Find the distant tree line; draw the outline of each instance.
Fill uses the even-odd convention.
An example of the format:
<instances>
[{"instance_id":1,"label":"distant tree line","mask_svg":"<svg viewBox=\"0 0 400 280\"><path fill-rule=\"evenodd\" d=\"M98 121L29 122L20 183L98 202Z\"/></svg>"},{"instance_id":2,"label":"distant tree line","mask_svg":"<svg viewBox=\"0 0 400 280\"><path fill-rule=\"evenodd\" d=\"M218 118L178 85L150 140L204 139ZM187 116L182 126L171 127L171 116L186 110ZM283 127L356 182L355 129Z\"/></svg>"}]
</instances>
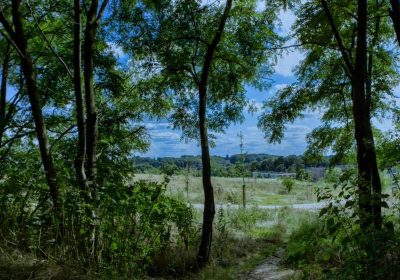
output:
<instances>
[{"instance_id":1,"label":"distant tree line","mask_svg":"<svg viewBox=\"0 0 400 280\"><path fill-rule=\"evenodd\" d=\"M301 174L306 168L313 167L328 167L329 163L329 157L322 158L318 163L310 161L302 155L279 156L266 154L244 154L243 159L245 176L249 177L253 171L287 172ZM184 155L180 157L161 157L155 158L138 156L133 158L136 173L144 173L159 174L163 173L170 174L185 174L189 171L193 176L201 176L201 171L202 165L200 156L194 156ZM223 177L237 177L241 175L241 154L233 154L235 155L217 156L211 156L212 166L212 176Z\"/></svg>"}]
</instances>

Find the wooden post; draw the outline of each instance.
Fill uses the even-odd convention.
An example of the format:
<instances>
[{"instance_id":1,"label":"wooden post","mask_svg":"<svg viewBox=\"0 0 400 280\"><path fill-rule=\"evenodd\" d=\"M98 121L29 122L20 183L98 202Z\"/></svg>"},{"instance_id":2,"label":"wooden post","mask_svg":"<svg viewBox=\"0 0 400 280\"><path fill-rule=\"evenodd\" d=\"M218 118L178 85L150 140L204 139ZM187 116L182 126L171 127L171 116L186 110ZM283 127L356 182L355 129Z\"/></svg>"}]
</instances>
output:
<instances>
[{"instance_id":1,"label":"wooden post","mask_svg":"<svg viewBox=\"0 0 400 280\"><path fill-rule=\"evenodd\" d=\"M189 204L189 190L190 170L189 164L187 161L187 167L186 182L186 195L187 201Z\"/></svg>"},{"instance_id":2,"label":"wooden post","mask_svg":"<svg viewBox=\"0 0 400 280\"><path fill-rule=\"evenodd\" d=\"M242 194L243 204L243 208L246 208L246 191L245 184L243 184L242 187Z\"/></svg>"},{"instance_id":3,"label":"wooden post","mask_svg":"<svg viewBox=\"0 0 400 280\"><path fill-rule=\"evenodd\" d=\"M240 152L241 168L242 182L243 180L242 189L242 196L243 208L246 208L246 197L245 180L245 174L243 150L243 145L244 147L243 140L243 135L241 131L240 131L239 135L238 135L240 139Z\"/></svg>"}]
</instances>

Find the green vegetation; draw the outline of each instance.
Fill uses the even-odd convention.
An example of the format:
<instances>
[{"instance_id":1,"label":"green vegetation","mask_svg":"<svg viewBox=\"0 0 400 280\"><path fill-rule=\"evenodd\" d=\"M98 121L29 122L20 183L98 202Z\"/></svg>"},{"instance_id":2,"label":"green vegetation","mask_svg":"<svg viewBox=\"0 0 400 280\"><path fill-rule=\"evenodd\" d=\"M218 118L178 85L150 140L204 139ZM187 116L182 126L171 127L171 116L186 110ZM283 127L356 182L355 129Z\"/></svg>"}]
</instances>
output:
<instances>
[{"instance_id":1,"label":"green vegetation","mask_svg":"<svg viewBox=\"0 0 400 280\"><path fill-rule=\"evenodd\" d=\"M288 266L297 271L291 276L302 279L400 280L400 116L398 90L400 79L400 0L273 0L269 1L247 0L204 1L200 0L1 0L0 8L0 279L246 279L256 266L275 257L275 266ZM283 141L287 125L311 112L320 114L321 124L307 135L307 149L303 155L279 156L246 153L246 135L240 132L238 142L239 154L223 157L210 155L216 138L231 125L244 121L245 112L255 113L256 107L261 110L258 125L270 143ZM151 159L133 156L150 148L148 120L168 122L172 128L181 132L182 140L198 142L201 155ZM249 86L266 94L275 80L275 65L283 53L294 49L305 55L294 69L295 79L284 77L285 86L264 98L264 105L254 104L248 93ZM289 34L281 34L281 10L290 10L297 18ZM294 178L268 179L251 176L257 171L287 173ZM321 171L318 177L311 171Z\"/></svg>"},{"instance_id":2,"label":"green vegetation","mask_svg":"<svg viewBox=\"0 0 400 280\"><path fill-rule=\"evenodd\" d=\"M188 243L169 244L147 247L155 251L149 253L148 257L139 262L153 265L139 268L152 276L161 276L174 275L183 279L237 279L237 277L244 277L257 265L284 245L291 235L295 231L305 222L316 219L317 214L312 212L293 210L286 208L274 210L259 209L255 207L251 207L246 210L240 209L233 209L229 208L217 210L215 229L215 243L211 262L206 268L199 272L193 273L193 267L195 263L196 249L196 243L199 237L195 231L188 232ZM16 250L10 243L7 247L1 246L2 253L0 279L11 277L13 279L25 279L33 274L37 277L55 277L51 279L63 279L83 278L88 273L78 265L79 262L67 262L59 255L53 254L45 257ZM130 248L129 243L134 241L124 238L115 238L115 240L124 240L123 244L111 244L112 261L122 261L121 257L128 257L123 250ZM111 270L102 277L106 279L131 279L130 269L125 276L119 271ZM136 275L139 280L145 276L136 269ZM200 212L193 213L200 218ZM128 263L135 265L138 261ZM129 224L131 220L123 222ZM161 240L154 239L157 243ZM144 257L135 255L136 258ZM118 237L119 233L113 236ZM161 218L157 214L157 219ZM152 245L147 243L146 246Z\"/></svg>"},{"instance_id":3,"label":"green vegetation","mask_svg":"<svg viewBox=\"0 0 400 280\"><path fill-rule=\"evenodd\" d=\"M290 193L292 190L295 184L295 181L290 178L283 178L282 181L283 186L286 188L287 193Z\"/></svg>"},{"instance_id":4,"label":"green vegetation","mask_svg":"<svg viewBox=\"0 0 400 280\"><path fill-rule=\"evenodd\" d=\"M246 188L247 204L252 205L287 205L312 202L318 201L315 192L316 188L324 186L323 182L316 183L290 180L296 182L296 186L289 194L286 188L282 185L281 180L276 179L246 178ZM203 202L202 188L201 183L201 178L197 177L189 177L189 188L187 193L186 188L186 177L183 175L172 176L167 188L167 194L172 197L178 200L194 204L198 204ZM214 188L215 200L217 204L242 204L242 178L213 177L212 180ZM164 179L162 175L144 174L136 174L132 180L142 180L160 182Z\"/></svg>"},{"instance_id":5,"label":"green vegetation","mask_svg":"<svg viewBox=\"0 0 400 280\"><path fill-rule=\"evenodd\" d=\"M272 172L283 172L296 173L296 179L303 180L311 180L312 177L307 169L311 167L328 167L329 163L329 158L325 158L317 163L310 162L303 156L289 155L291 156L276 156L264 154L243 154L243 166L241 159L241 154L228 156L223 157L217 156L211 156L212 168L212 175L216 177L240 177L238 174L243 172L246 177L252 177L251 171ZM173 169L174 173L185 174L188 167L193 176L200 176L201 166L201 160L200 156L182 156L178 158L168 157L151 158L141 157L134 157L135 169L136 173L164 174L166 169Z\"/></svg>"}]
</instances>

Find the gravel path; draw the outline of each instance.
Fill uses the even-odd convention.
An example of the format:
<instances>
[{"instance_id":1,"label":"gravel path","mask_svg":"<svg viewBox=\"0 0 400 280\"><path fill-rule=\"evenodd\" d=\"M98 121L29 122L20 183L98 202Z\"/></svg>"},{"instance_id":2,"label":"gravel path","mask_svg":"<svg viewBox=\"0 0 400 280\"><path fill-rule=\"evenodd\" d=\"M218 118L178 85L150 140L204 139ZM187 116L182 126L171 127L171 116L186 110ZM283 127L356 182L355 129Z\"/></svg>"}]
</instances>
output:
<instances>
[{"instance_id":1,"label":"gravel path","mask_svg":"<svg viewBox=\"0 0 400 280\"><path fill-rule=\"evenodd\" d=\"M302 210L314 210L316 211L321 209L327 206L328 202L318 202L314 203L297 204L287 205L247 205L248 208L255 207L259 208L260 209L277 209L285 207ZM237 209L242 207L242 205L234 204L217 204L215 205L216 209L222 208L224 209L226 208ZM196 209L203 209L204 205L202 204L189 204Z\"/></svg>"}]
</instances>

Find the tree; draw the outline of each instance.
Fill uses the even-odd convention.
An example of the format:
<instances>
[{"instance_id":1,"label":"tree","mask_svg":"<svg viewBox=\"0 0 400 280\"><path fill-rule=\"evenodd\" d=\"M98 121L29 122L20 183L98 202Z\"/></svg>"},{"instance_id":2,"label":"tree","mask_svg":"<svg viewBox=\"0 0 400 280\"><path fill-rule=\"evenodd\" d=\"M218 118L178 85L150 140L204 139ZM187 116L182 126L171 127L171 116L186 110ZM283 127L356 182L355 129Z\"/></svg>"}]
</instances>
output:
<instances>
[{"instance_id":1,"label":"tree","mask_svg":"<svg viewBox=\"0 0 400 280\"><path fill-rule=\"evenodd\" d=\"M283 178L281 182L282 184L285 188L288 194L290 193L294 186L295 185L295 181L293 179L285 177L286 178Z\"/></svg>"},{"instance_id":2,"label":"tree","mask_svg":"<svg viewBox=\"0 0 400 280\"><path fill-rule=\"evenodd\" d=\"M87 174L89 186L91 189L93 198L95 198L97 190L96 183L96 166L97 154L98 132L98 124L94 84L95 84L94 79L94 47L98 28L106 8L108 4L108 0L103 0L101 3L97 0L91 0L89 8L86 8L86 24L84 32L83 54L84 68L84 81L86 112L87 116L86 121L86 141L87 163Z\"/></svg>"},{"instance_id":3,"label":"tree","mask_svg":"<svg viewBox=\"0 0 400 280\"><path fill-rule=\"evenodd\" d=\"M86 137L86 123L84 108L84 103L83 99L81 71L82 65L81 36L82 23L81 22L81 0L74 0L74 25L73 32L74 36L73 49L73 65L74 73L73 78L75 98L76 108L76 120L78 131L78 144L76 157L74 162L76 171L77 180L83 196L88 197L88 187L85 169L86 149L87 142Z\"/></svg>"},{"instance_id":4,"label":"tree","mask_svg":"<svg viewBox=\"0 0 400 280\"><path fill-rule=\"evenodd\" d=\"M397 82L397 74L394 68L395 59L383 44L393 35L388 28L388 21L382 12L387 8L384 2L369 2L360 0L356 4L340 1L332 1L328 4L325 0L319 1L307 1L296 8L298 23L294 29L299 41L306 53L306 57L296 71L299 81L279 92L278 96L268 102L265 107L271 109L262 116L259 124L265 131L270 140L278 141L283 137L284 122L293 121L306 108L313 109L320 105L326 110L322 118L323 125L312 132L308 137L309 145L308 154L317 155L331 147L336 154L333 160L339 161L345 157L347 152L356 144L356 157L358 172L358 201L361 212L361 225L365 228L373 225L378 230L381 226L381 187L376 156L372 123L371 119L379 114L389 114L393 109L389 101L393 95L392 88Z\"/></svg>"},{"instance_id":5,"label":"tree","mask_svg":"<svg viewBox=\"0 0 400 280\"><path fill-rule=\"evenodd\" d=\"M222 132L232 122L242 121L242 111L247 103L244 86L248 84L265 89L268 85L267 77L272 73L273 52L281 39L273 32L276 7L274 3L269 3L263 12L256 11L256 1L226 1L224 6L216 4L204 5L199 1L189 1L183 0L169 3L161 1L157 9L140 7L129 13L142 16L142 21L134 23L138 36L133 31L118 41L124 42L124 48L132 53L136 61L149 69L147 77L138 82L137 88L146 88L148 94L155 93L170 101L171 107L170 119L174 128L183 130L183 138L199 140L202 153L202 164L203 186L205 198L204 205L202 237L198 256L199 264L204 265L208 260L211 248L213 218L215 214L213 192L211 180L211 167L209 147L213 145L213 136L210 132ZM127 24L123 26L127 30Z\"/></svg>"},{"instance_id":6,"label":"tree","mask_svg":"<svg viewBox=\"0 0 400 280\"><path fill-rule=\"evenodd\" d=\"M63 220L57 176L52 157L49 150L49 143L41 105L40 96L37 87L36 75L28 46L28 40L25 33L24 22L21 12L21 0L13 0L11 4L11 9L12 25L6 18L6 16L2 10L0 13L0 21L5 31L9 37L7 37L20 57L21 66L24 76L32 114L35 126L35 129L42 161L53 204L53 211L58 223L59 223L61 232L63 231Z\"/></svg>"}]
</instances>

